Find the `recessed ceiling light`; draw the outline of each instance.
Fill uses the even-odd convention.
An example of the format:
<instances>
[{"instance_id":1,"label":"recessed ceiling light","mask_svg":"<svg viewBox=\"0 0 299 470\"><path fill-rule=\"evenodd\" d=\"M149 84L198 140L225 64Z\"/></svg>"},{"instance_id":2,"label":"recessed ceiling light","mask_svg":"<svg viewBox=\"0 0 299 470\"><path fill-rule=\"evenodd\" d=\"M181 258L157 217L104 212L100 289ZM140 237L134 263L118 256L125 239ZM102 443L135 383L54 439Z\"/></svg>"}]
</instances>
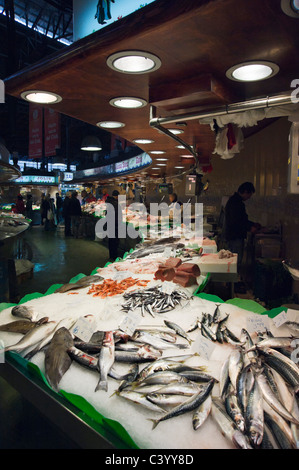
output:
<instances>
[{"instance_id":1,"label":"recessed ceiling light","mask_svg":"<svg viewBox=\"0 0 299 470\"><path fill-rule=\"evenodd\" d=\"M176 166L174 168L178 169L182 169L185 167L181 166Z\"/></svg>"},{"instance_id":2,"label":"recessed ceiling light","mask_svg":"<svg viewBox=\"0 0 299 470\"><path fill-rule=\"evenodd\" d=\"M166 161L169 159L167 158L156 158L156 161Z\"/></svg>"},{"instance_id":3,"label":"recessed ceiling light","mask_svg":"<svg viewBox=\"0 0 299 470\"><path fill-rule=\"evenodd\" d=\"M176 148L182 149L186 148L182 145L177 145Z\"/></svg>"},{"instance_id":4,"label":"recessed ceiling light","mask_svg":"<svg viewBox=\"0 0 299 470\"><path fill-rule=\"evenodd\" d=\"M115 107L122 108L132 109L136 108L140 108L146 106L147 102L147 101L141 98L129 97L118 97L110 100L110 104Z\"/></svg>"},{"instance_id":5,"label":"recessed ceiling light","mask_svg":"<svg viewBox=\"0 0 299 470\"><path fill-rule=\"evenodd\" d=\"M121 51L123 52L118 52L108 57L107 61L107 65L114 70L123 73L135 74L139 74L156 71L161 65L161 62L159 58L152 54L147 52L139 51Z\"/></svg>"},{"instance_id":6,"label":"recessed ceiling light","mask_svg":"<svg viewBox=\"0 0 299 470\"><path fill-rule=\"evenodd\" d=\"M157 164L157 166L168 166L165 164Z\"/></svg>"},{"instance_id":7,"label":"recessed ceiling light","mask_svg":"<svg viewBox=\"0 0 299 470\"><path fill-rule=\"evenodd\" d=\"M37 90L29 90L21 93L21 97L27 101L42 104L53 104L62 101L62 97L52 92Z\"/></svg>"},{"instance_id":8,"label":"recessed ceiling light","mask_svg":"<svg viewBox=\"0 0 299 470\"><path fill-rule=\"evenodd\" d=\"M163 151L155 150L154 151L150 151L151 154L156 154L156 155L160 154L164 154L167 152Z\"/></svg>"},{"instance_id":9,"label":"recessed ceiling light","mask_svg":"<svg viewBox=\"0 0 299 470\"><path fill-rule=\"evenodd\" d=\"M254 81L258 81L271 78L278 73L279 67L275 64L271 62L263 61L253 61L239 64L232 67L226 72L226 76L232 80L237 81L250 82Z\"/></svg>"},{"instance_id":10,"label":"recessed ceiling light","mask_svg":"<svg viewBox=\"0 0 299 470\"><path fill-rule=\"evenodd\" d=\"M299 0L281 0L281 7L284 13L289 16L295 18L299 19Z\"/></svg>"},{"instance_id":11,"label":"recessed ceiling light","mask_svg":"<svg viewBox=\"0 0 299 470\"><path fill-rule=\"evenodd\" d=\"M193 158L193 156L191 155L186 155L188 154L184 155L180 155L180 158L187 158L185 159L189 158Z\"/></svg>"},{"instance_id":12,"label":"recessed ceiling light","mask_svg":"<svg viewBox=\"0 0 299 470\"><path fill-rule=\"evenodd\" d=\"M184 131L180 129L167 129L174 134L180 134L184 133Z\"/></svg>"},{"instance_id":13,"label":"recessed ceiling light","mask_svg":"<svg viewBox=\"0 0 299 470\"><path fill-rule=\"evenodd\" d=\"M160 168L153 167L153 168L150 169L152 170L159 170Z\"/></svg>"},{"instance_id":14,"label":"recessed ceiling light","mask_svg":"<svg viewBox=\"0 0 299 470\"><path fill-rule=\"evenodd\" d=\"M136 139L132 141L139 144L149 144L154 142L153 140L147 139Z\"/></svg>"},{"instance_id":15,"label":"recessed ceiling light","mask_svg":"<svg viewBox=\"0 0 299 470\"><path fill-rule=\"evenodd\" d=\"M97 125L98 127L107 128L120 128L125 126L125 124L121 122L115 121L100 121L102 122L98 122Z\"/></svg>"}]
</instances>

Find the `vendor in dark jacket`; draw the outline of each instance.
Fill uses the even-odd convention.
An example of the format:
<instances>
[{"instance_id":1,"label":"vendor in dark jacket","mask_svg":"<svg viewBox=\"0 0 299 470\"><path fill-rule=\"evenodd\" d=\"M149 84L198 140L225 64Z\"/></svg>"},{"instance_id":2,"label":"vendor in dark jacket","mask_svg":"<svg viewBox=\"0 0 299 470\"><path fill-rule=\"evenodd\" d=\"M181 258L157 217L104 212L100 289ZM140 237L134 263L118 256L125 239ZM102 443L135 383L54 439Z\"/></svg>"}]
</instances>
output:
<instances>
[{"instance_id":1,"label":"vendor in dark jacket","mask_svg":"<svg viewBox=\"0 0 299 470\"><path fill-rule=\"evenodd\" d=\"M81 206L80 202L77 198L77 196L78 192L74 191L69 202L68 210L71 218L71 225L72 235L76 238L80 237L79 236L79 230L81 218Z\"/></svg>"},{"instance_id":2,"label":"vendor in dark jacket","mask_svg":"<svg viewBox=\"0 0 299 470\"><path fill-rule=\"evenodd\" d=\"M254 223L248 219L244 202L251 198L255 191L254 185L250 182L245 182L239 186L238 191L233 194L229 199L225 207L225 238L227 242L229 250L233 253L238 253L238 259L237 264L239 273L240 270L244 249L244 241L247 237L247 233L251 231L254 232L261 228L260 224Z\"/></svg>"}]
</instances>

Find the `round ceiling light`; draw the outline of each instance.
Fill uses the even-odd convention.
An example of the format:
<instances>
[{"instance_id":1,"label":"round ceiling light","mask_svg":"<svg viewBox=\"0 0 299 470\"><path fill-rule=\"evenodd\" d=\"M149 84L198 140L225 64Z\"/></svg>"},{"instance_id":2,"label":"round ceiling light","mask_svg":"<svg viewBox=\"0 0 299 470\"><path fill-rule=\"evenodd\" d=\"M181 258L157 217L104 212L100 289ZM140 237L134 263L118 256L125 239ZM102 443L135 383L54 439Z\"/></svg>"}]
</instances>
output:
<instances>
[{"instance_id":1,"label":"round ceiling light","mask_svg":"<svg viewBox=\"0 0 299 470\"><path fill-rule=\"evenodd\" d=\"M167 152L163 151L155 150L157 151L153 150L155 151L150 151L151 154L157 154L155 155L164 154Z\"/></svg>"},{"instance_id":2,"label":"round ceiling light","mask_svg":"<svg viewBox=\"0 0 299 470\"><path fill-rule=\"evenodd\" d=\"M182 169L185 167L181 166L176 166L174 168L178 169Z\"/></svg>"},{"instance_id":3,"label":"round ceiling light","mask_svg":"<svg viewBox=\"0 0 299 470\"><path fill-rule=\"evenodd\" d=\"M110 100L110 105L120 108L133 109L140 108L146 106L147 102L143 99L142 98L128 97L118 97Z\"/></svg>"},{"instance_id":4,"label":"round ceiling light","mask_svg":"<svg viewBox=\"0 0 299 470\"><path fill-rule=\"evenodd\" d=\"M226 71L226 76L232 80L236 81L247 82L251 82L263 80L268 79L272 77L278 73L279 67L275 64L271 62L263 61L255 61L253 62L247 62L235 65Z\"/></svg>"},{"instance_id":5,"label":"round ceiling light","mask_svg":"<svg viewBox=\"0 0 299 470\"><path fill-rule=\"evenodd\" d=\"M98 125L96 126L109 129L118 128L124 127L125 125L124 123L116 121L102 121L96 124Z\"/></svg>"},{"instance_id":6,"label":"round ceiling light","mask_svg":"<svg viewBox=\"0 0 299 470\"><path fill-rule=\"evenodd\" d=\"M167 158L156 158L156 161L166 161L169 159Z\"/></svg>"},{"instance_id":7,"label":"round ceiling light","mask_svg":"<svg viewBox=\"0 0 299 470\"><path fill-rule=\"evenodd\" d=\"M161 164L157 164L157 166L168 166L165 164L159 163Z\"/></svg>"},{"instance_id":8,"label":"round ceiling light","mask_svg":"<svg viewBox=\"0 0 299 470\"><path fill-rule=\"evenodd\" d=\"M55 93L46 91L36 90L29 90L21 93L21 97L27 101L39 104L54 104L59 102L62 101L62 97Z\"/></svg>"},{"instance_id":9,"label":"round ceiling light","mask_svg":"<svg viewBox=\"0 0 299 470\"><path fill-rule=\"evenodd\" d=\"M159 58L152 54L147 52L139 51L124 51L115 53L108 57L107 61L107 65L112 69L122 73L135 74L139 74L156 71L161 66L161 62Z\"/></svg>"},{"instance_id":10,"label":"round ceiling light","mask_svg":"<svg viewBox=\"0 0 299 470\"><path fill-rule=\"evenodd\" d=\"M281 0L281 8L285 14L291 17L299 19L299 0Z\"/></svg>"},{"instance_id":11,"label":"round ceiling light","mask_svg":"<svg viewBox=\"0 0 299 470\"><path fill-rule=\"evenodd\" d=\"M134 143L141 144L149 144L154 142L153 140L147 139L137 139L133 140Z\"/></svg>"}]
</instances>

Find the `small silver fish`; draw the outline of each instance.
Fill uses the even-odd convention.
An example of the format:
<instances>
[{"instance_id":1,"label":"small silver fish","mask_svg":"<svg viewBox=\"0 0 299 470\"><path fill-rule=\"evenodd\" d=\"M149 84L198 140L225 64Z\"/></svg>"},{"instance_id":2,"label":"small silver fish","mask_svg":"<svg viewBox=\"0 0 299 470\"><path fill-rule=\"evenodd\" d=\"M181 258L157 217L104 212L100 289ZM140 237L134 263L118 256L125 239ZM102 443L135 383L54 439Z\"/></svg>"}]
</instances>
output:
<instances>
[{"instance_id":1,"label":"small silver fish","mask_svg":"<svg viewBox=\"0 0 299 470\"><path fill-rule=\"evenodd\" d=\"M194 431L195 430L199 429L201 427L208 417L211 411L212 405L212 400L211 396L208 396L206 400L202 403L194 413L192 419L192 423Z\"/></svg>"},{"instance_id":2,"label":"small silver fish","mask_svg":"<svg viewBox=\"0 0 299 470\"><path fill-rule=\"evenodd\" d=\"M187 340L191 345L192 341L188 336L186 333L180 326L173 322L166 320L164 320L165 325L172 329L180 336Z\"/></svg>"}]
</instances>

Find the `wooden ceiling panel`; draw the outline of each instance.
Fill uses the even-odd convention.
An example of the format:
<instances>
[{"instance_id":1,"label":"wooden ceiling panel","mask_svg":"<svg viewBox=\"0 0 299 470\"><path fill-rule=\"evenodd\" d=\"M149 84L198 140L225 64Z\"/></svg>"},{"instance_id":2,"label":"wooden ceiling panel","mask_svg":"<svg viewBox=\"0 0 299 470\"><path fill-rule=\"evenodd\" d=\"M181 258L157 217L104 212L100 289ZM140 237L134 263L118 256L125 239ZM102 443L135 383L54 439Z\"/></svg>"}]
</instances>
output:
<instances>
[{"instance_id":1,"label":"wooden ceiling panel","mask_svg":"<svg viewBox=\"0 0 299 470\"><path fill-rule=\"evenodd\" d=\"M189 111L287 91L292 80L299 77L299 64L297 59L299 43L299 21L284 14L280 7L280 0L254 0L241 2L237 0L172 0L170 8L168 0L157 1L73 44L62 51L6 79L6 92L17 97L26 89L41 89L59 93L63 101L51 107L62 113L94 125L99 121L114 120L125 122L125 127L118 129L116 133L129 141L139 138L147 138L155 141L149 145L139 145L144 151L163 150L169 158L166 170L170 175L175 165L181 162L182 151L176 148L177 142L150 126L150 105L136 110L123 110L112 107L108 102L112 97L127 96L140 97L155 105L159 116L176 115ZM116 72L107 67L106 60L113 52L130 49L147 51L157 55L163 64L155 72L139 75L130 75ZM266 60L275 62L281 69L274 78L254 83L237 83L226 78L226 70L235 64L252 60ZM199 144L201 154L205 157L211 156L215 145L215 135L208 125L200 125L195 121L187 121L182 139L190 145Z\"/></svg>"}]
</instances>

